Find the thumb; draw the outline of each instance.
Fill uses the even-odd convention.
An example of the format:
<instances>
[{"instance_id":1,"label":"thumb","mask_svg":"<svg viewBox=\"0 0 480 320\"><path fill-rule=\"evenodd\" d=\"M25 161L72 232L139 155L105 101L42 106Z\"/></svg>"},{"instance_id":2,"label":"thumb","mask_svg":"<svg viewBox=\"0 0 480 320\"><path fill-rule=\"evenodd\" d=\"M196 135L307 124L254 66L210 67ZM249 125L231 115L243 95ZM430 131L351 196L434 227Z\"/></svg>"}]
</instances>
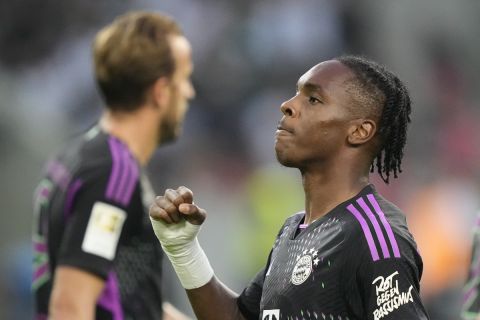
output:
<instances>
[{"instance_id":1,"label":"thumb","mask_svg":"<svg viewBox=\"0 0 480 320\"><path fill-rule=\"evenodd\" d=\"M178 208L180 212L182 214L186 221L190 222L192 224L196 225L200 225L205 221L206 217L206 211L203 209L195 205L196 204L182 203Z\"/></svg>"}]
</instances>

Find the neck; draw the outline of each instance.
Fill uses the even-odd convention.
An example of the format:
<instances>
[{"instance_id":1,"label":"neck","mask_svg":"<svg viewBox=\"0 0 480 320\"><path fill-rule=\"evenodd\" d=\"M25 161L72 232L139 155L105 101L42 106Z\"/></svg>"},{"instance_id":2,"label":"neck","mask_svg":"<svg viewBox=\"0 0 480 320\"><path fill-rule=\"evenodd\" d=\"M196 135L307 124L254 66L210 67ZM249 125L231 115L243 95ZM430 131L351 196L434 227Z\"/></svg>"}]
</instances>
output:
<instances>
[{"instance_id":1,"label":"neck","mask_svg":"<svg viewBox=\"0 0 480 320\"><path fill-rule=\"evenodd\" d=\"M100 128L104 131L120 140L127 145L129 149L140 164L144 166L149 162L157 146L156 131L151 116L150 118L144 110L146 108L140 108L139 110L127 113L123 112L113 112L109 110L104 111L100 119Z\"/></svg>"},{"instance_id":2,"label":"neck","mask_svg":"<svg viewBox=\"0 0 480 320\"><path fill-rule=\"evenodd\" d=\"M306 214L304 223L308 224L322 217L341 203L353 197L360 192L363 188L369 184L369 170L358 166L340 166L329 166L328 170L323 170L320 168L301 170L302 174L302 179L305 195L305 208Z\"/></svg>"}]
</instances>

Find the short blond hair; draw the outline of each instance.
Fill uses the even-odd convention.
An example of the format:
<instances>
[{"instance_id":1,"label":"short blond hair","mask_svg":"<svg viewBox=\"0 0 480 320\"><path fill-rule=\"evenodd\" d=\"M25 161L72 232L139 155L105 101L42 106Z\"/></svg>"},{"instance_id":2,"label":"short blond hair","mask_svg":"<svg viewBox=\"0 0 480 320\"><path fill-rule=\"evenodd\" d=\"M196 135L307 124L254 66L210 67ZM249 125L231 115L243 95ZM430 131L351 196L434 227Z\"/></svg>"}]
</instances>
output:
<instances>
[{"instance_id":1,"label":"short blond hair","mask_svg":"<svg viewBox=\"0 0 480 320\"><path fill-rule=\"evenodd\" d=\"M93 56L96 80L107 107L113 110L130 111L134 110L145 102L145 94L147 89L158 79L162 77L170 77L175 71L175 62L171 51L169 37L175 35L184 35L176 22L168 16L158 13L137 11L128 13L118 17L111 23L98 32L93 43Z\"/></svg>"}]
</instances>

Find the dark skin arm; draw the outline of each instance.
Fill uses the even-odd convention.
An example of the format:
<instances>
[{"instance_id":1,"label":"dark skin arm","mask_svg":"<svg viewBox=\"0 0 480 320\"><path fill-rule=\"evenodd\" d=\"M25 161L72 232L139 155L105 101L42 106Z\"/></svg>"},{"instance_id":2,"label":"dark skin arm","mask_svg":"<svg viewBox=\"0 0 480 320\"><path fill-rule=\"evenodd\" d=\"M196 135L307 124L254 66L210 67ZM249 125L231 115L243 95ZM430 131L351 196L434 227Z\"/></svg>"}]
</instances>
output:
<instances>
[{"instance_id":1,"label":"dark skin arm","mask_svg":"<svg viewBox=\"0 0 480 320\"><path fill-rule=\"evenodd\" d=\"M238 295L223 284L214 275L213 278L206 284L198 288L186 290L190 302L197 318L201 320L245 320L238 307L237 302ZM167 228L184 220L196 225L200 225L205 221L206 215L206 211L193 203L193 194L187 187L180 187L176 190L170 189L166 190L164 196L157 197L150 209L150 216L155 220L161 221L167 225Z\"/></svg>"},{"instance_id":2,"label":"dark skin arm","mask_svg":"<svg viewBox=\"0 0 480 320\"><path fill-rule=\"evenodd\" d=\"M198 289L186 290L188 297L197 318L201 320L219 320L223 319L236 320L245 320L240 311L237 304L236 299L238 295L223 284L214 276L206 285L199 288Z\"/></svg>"}]
</instances>

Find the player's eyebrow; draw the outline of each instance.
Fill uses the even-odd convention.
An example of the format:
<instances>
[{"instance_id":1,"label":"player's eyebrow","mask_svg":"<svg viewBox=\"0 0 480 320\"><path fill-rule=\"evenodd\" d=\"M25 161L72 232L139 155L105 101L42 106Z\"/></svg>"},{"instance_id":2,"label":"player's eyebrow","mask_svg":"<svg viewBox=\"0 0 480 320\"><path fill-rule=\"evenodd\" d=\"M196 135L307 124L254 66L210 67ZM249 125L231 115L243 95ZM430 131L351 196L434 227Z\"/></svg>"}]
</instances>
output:
<instances>
[{"instance_id":1,"label":"player's eyebrow","mask_svg":"<svg viewBox=\"0 0 480 320\"><path fill-rule=\"evenodd\" d=\"M322 87L321 85L312 83L310 82L306 82L304 83L298 82L296 88L297 91L302 90L308 93L314 92L324 97L326 97L325 91Z\"/></svg>"},{"instance_id":2,"label":"player's eyebrow","mask_svg":"<svg viewBox=\"0 0 480 320\"><path fill-rule=\"evenodd\" d=\"M320 85L307 82L303 86L304 90L311 92L313 91L314 92L318 93L323 96L326 93Z\"/></svg>"}]
</instances>

